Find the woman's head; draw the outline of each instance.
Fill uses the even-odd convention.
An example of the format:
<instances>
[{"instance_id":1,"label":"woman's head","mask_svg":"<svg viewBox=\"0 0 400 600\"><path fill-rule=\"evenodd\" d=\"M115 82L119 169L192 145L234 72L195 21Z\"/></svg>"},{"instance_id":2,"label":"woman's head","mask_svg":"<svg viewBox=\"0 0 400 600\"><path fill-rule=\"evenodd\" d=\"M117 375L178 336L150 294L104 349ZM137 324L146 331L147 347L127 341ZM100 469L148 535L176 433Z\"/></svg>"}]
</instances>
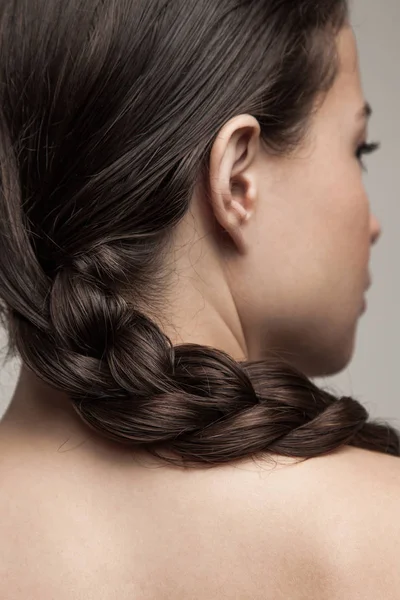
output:
<instances>
[{"instance_id":1,"label":"woman's head","mask_svg":"<svg viewBox=\"0 0 400 600\"><path fill-rule=\"evenodd\" d=\"M369 245L379 230L371 221L356 154L365 136L362 118L357 126L353 115L363 107L354 41L347 23L346 0L212 0L136 1L65 0L54 1L7 0L0 8L0 161L2 192L0 207L0 290L9 324L11 348L18 350L27 366L45 382L69 395L77 412L94 429L113 439L150 445L163 444L201 462L221 461L269 448L299 456L353 442L367 415L349 399L331 409L338 423L354 424L322 443L319 429L311 438L308 423L334 401L305 382L301 376L256 363L237 364L232 358L255 360L279 353L310 373L334 372L348 361L367 283ZM239 439L252 421L254 426L245 444L235 441L234 428ZM377 428L371 432L371 445L383 443ZM255 425L261 421L269 430L263 433ZM218 442L206 443L218 431Z\"/></svg>"},{"instance_id":2,"label":"woman's head","mask_svg":"<svg viewBox=\"0 0 400 600\"><path fill-rule=\"evenodd\" d=\"M215 219L229 235L229 244L223 235L217 253L222 259L224 273L244 334L250 358L266 357L272 350L279 351L310 375L329 374L343 368L351 357L357 322L362 312L365 292L370 282L368 266L371 245L379 237L379 224L371 214L362 179L362 165L360 151L367 144L367 120L369 109L362 92L355 40L351 28L345 27L337 37L338 59L337 77L328 92L318 95L304 136L290 154L273 154L263 142L257 120L249 115L237 116L224 125L211 153L211 210L204 221L209 222ZM205 284L215 282L213 269L205 270L210 252L205 252L202 260ZM199 241L204 236L196 218L193 222ZM205 201L200 193L197 199L199 205ZM223 291L224 286L217 282L216 287Z\"/></svg>"}]
</instances>

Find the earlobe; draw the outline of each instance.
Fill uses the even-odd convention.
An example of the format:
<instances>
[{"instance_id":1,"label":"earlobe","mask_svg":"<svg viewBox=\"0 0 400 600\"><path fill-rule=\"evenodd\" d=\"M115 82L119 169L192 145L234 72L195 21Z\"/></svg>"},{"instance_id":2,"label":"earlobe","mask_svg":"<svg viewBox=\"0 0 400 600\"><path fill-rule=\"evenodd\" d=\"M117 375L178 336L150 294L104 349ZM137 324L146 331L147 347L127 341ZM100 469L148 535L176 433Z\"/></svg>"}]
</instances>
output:
<instances>
[{"instance_id":1,"label":"earlobe","mask_svg":"<svg viewBox=\"0 0 400 600\"><path fill-rule=\"evenodd\" d=\"M250 220L253 213L257 196L257 183L255 177L254 163L258 155L260 127L257 120L250 115L240 115L231 120L223 127L214 144L210 158L210 200L215 217L224 230L229 234L240 253L246 253L249 243L246 225Z\"/></svg>"}]
</instances>

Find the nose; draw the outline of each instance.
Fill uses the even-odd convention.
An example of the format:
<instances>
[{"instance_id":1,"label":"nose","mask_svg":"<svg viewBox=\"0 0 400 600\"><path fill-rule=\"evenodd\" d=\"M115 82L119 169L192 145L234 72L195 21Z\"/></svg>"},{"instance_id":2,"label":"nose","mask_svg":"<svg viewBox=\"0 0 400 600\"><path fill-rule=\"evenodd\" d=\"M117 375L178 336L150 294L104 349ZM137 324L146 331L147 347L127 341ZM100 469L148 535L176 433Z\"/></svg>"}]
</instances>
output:
<instances>
[{"instance_id":1,"label":"nose","mask_svg":"<svg viewBox=\"0 0 400 600\"><path fill-rule=\"evenodd\" d=\"M381 225L377 219L374 215L371 215L370 226L371 239L371 243L374 244L377 242L380 237L382 233Z\"/></svg>"}]
</instances>

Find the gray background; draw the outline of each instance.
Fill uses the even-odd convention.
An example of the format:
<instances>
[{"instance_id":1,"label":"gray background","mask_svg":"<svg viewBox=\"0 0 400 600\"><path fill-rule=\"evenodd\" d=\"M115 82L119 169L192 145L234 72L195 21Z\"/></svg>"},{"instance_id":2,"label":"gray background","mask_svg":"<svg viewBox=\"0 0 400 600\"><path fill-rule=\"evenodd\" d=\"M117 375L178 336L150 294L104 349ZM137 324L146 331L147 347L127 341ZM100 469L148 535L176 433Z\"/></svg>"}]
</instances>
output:
<instances>
[{"instance_id":1,"label":"gray background","mask_svg":"<svg viewBox=\"0 0 400 600\"><path fill-rule=\"evenodd\" d=\"M400 318L398 314L400 303L400 240L398 232L400 221L400 180L398 173L400 166L400 35L400 0L354 0L353 5L353 26L358 40L365 95L374 110L370 131L370 139L382 141L382 150L368 160L368 174L365 179L373 210L382 224L383 236L373 252L371 270L374 284L368 295L368 311L362 318L359 329L356 354L349 368L338 376L317 381L341 393L354 395L363 402L374 418L388 419L395 427L400 427L400 396L397 375L400 334ZM18 362L13 362L0 369L0 417L7 406L14 387L18 370ZM6 341L0 336L1 344Z\"/></svg>"}]
</instances>

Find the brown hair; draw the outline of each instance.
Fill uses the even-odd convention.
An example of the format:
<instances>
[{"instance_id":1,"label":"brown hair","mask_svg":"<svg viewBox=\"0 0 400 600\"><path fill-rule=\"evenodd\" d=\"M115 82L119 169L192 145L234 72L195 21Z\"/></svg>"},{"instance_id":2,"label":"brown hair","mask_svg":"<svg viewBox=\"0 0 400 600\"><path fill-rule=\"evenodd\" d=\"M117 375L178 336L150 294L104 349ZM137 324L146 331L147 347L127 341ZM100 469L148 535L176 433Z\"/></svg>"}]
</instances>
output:
<instances>
[{"instance_id":1,"label":"brown hair","mask_svg":"<svg viewBox=\"0 0 400 600\"><path fill-rule=\"evenodd\" d=\"M154 315L162 309L161 292L166 281L163 263L174 228L187 212L196 181L207 172L210 151L219 129L234 115L247 112L258 118L265 143L273 152L289 152L302 138L317 95L332 86L337 66L335 36L348 20L346 0L107 0L6 0L0 7L0 294L9 335L9 356L18 351L26 365L46 383L67 393L77 414L94 430L108 438L147 451L172 464L211 466L247 457L271 453L307 459L348 445L400 455L399 433L384 423L369 423L366 408L351 398L337 398L320 389L290 365L274 361L238 362L221 350L193 344L174 346L155 322Z\"/></svg>"}]
</instances>

